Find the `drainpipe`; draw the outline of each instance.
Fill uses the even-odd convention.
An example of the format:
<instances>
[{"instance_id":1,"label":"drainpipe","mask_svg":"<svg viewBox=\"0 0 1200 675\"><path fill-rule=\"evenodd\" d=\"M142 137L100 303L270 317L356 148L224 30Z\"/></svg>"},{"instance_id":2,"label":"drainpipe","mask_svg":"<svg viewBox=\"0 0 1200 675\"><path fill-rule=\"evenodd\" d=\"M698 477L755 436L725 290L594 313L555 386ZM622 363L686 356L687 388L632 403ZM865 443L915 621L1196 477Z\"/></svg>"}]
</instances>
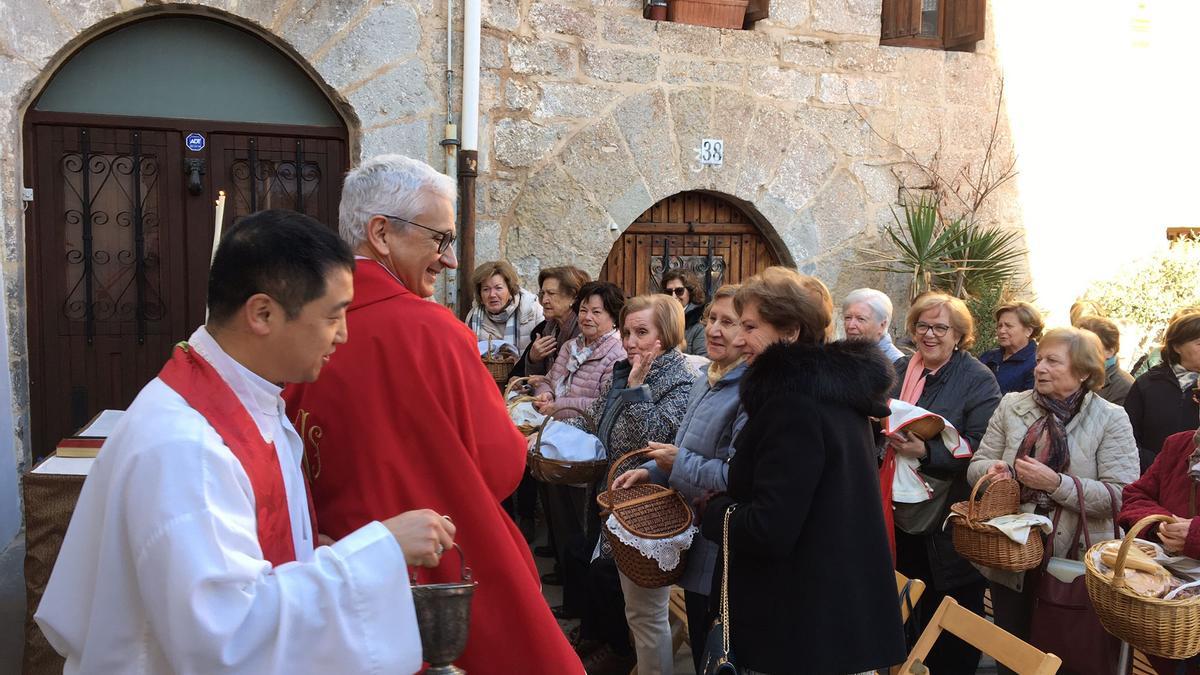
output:
<instances>
[{"instance_id":1,"label":"drainpipe","mask_svg":"<svg viewBox=\"0 0 1200 675\"><path fill-rule=\"evenodd\" d=\"M463 80L461 144L458 163L460 226L458 237L460 244L458 280L458 311L460 318L465 318L475 293L470 287L470 277L475 265L475 187L478 159L479 91L480 59L481 0L466 0L464 8Z\"/></svg>"},{"instance_id":2,"label":"drainpipe","mask_svg":"<svg viewBox=\"0 0 1200 675\"><path fill-rule=\"evenodd\" d=\"M446 44L445 89L446 102L444 136L440 143L445 153L445 168L444 173L448 176L457 176L456 158L459 145L458 130L452 111L452 99L454 90L453 63L454 44L453 40L454 34L453 28L454 0L446 0ZM457 306L456 292L457 288L457 270L448 270L445 275L442 290L442 304L449 306Z\"/></svg>"}]
</instances>

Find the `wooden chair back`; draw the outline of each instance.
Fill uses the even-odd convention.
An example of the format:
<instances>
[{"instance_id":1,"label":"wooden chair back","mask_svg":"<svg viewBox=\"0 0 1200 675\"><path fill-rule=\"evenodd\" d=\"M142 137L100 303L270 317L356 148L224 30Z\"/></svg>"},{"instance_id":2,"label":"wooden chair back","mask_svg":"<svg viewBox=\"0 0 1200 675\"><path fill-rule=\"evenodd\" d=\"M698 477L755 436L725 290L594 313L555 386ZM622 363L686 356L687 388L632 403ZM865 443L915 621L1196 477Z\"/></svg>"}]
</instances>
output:
<instances>
[{"instance_id":1,"label":"wooden chair back","mask_svg":"<svg viewBox=\"0 0 1200 675\"><path fill-rule=\"evenodd\" d=\"M910 579L896 570L895 576L902 618L902 622L907 623L913 610L922 596L926 586L925 582L917 578ZM907 596L905 592L907 587Z\"/></svg>"},{"instance_id":2,"label":"wooden chair back","mask_svg":"<svg viewBox=\"0 0 1200 675\"><path fill-rule=\"evenodd\" d=\"M949 632L970 644L1020 675L1054 675L1062 664L1059 657L1041 651L961 606L952 597L946 596L898 672L906 675L923 675L930 673L923 663L933 645L943 631Z\"/></svg>"}]
</instances>

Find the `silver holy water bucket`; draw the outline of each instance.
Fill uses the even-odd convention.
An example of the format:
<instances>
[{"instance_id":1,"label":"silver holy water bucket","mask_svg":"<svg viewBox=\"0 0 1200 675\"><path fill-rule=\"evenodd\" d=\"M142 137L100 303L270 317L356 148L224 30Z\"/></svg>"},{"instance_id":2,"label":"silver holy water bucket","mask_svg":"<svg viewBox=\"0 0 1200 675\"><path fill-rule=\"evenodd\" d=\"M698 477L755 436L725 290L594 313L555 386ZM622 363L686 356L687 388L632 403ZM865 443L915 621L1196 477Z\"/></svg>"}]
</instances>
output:
<instances>
[{"instance_id":1,"label":"silver holy water bucket","mask_svg":"<svg viewBox=\"0 0 1200 675\"><path fill-rule=\"evenodd\" d=\"M465 675L465 671L453 665L453 660L459 657L466 647L469 629L471 602L476 585L472 578L472 573L459 546L453 544L460 557L460 570L461 582L417 585L412 585L412 590L424 659L430 666L422 672L426 675Z\"/></svg>"}]
</instances>

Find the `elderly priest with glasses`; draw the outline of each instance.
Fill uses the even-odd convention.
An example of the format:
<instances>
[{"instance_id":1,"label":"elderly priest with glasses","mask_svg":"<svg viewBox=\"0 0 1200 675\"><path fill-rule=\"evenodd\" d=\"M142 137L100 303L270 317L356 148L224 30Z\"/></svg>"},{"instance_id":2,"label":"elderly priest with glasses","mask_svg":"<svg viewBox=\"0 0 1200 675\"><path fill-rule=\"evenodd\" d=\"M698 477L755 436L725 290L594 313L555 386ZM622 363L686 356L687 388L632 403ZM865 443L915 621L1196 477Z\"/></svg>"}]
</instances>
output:
<instances>
[{"instance_id":1,"label":"elderly priest with glasses","mask_svg":"<svg viewBox=\"0 0 1200 675\"><path fill-rule=\"evenodd\" d=\"M339 222L341 234L358 255L354 299L347 316L351 337L316 383L296 385L285 392L289 415L301 430L313 475L313 494L322 532L337 539L389 511L423 504L453 517L459 542L477 581L466 648L455 664L473 675L510 674L582 675L583 668L541 595L538 574L525 540L499 503L515 490L524 472L526 443L509 418L501 395L480 359L475 336L448 309L430 301L439 272L458 267L453 246L455 183L424 163L398 155L384 155L367 160L348 173L343 186ZM418 581L435 583L459 581L458 565L443 564L439 569L418 571Z\"/></svg>"},{"instance_id":2,"label":"elderly priest with glasses","mask_svg":"<svg viewBox=\"0 0 1200 675\"><path fill-rule=\"evenodd\" d=\"M223 236L209 275L209 321L177 347L157 377L141 391L99 453L81 495L36 618L51 645L66 657L65 673L411 673L421 667L421 647L406 566L435 566L453 541L455 525L429 509L364 522L331 545L315 546L318 531L302 470L303 443L284 413L282 384L314 381L338 346L346 341L346 311L352 300L354 257L333 232L309 217L286 211L264 211L242 219Z\"/></svg>"}]
</instances>

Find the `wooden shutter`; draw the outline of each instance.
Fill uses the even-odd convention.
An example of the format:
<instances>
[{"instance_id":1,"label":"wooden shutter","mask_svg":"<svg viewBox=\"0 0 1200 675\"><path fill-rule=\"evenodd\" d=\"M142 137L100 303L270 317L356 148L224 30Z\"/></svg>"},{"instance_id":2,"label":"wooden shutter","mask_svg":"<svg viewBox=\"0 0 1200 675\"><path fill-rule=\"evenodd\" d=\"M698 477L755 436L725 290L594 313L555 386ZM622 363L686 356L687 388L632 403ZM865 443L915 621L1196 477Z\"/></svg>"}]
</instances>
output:
<instances>
[{"instance_id":1,"label":"wooden shutter","mask_svg":"<svg viewBox=\"0 0 1200 675\"><path fill-rule=\"evenodd\" d=\"M920 0L883 0L881 18L881 40L913 37L919 34L921 26L921 7Z\"/></svg>"},{"instance_id":2,"label":"wooden shutter","mask_svg":"<svg viewBox=\"0 0 1200 675\"><path fill-rule=\"evenodd\" d=\"M942 28L943 48L948 49L960 48L970 46L984 38L985 24L986 0L942 0L943 21Z\"/></svg>"}]
</instances>

